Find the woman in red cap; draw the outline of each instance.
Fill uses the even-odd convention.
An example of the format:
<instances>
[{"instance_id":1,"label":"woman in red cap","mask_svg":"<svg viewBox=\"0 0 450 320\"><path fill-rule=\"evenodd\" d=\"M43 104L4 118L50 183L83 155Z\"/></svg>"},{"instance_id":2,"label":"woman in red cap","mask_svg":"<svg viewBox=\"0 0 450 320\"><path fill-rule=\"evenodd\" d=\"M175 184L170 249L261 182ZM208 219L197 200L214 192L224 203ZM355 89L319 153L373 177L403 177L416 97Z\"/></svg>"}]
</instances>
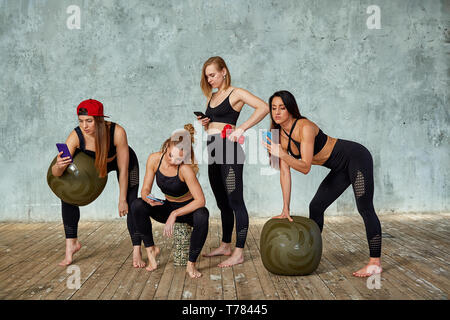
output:
<instances>
[{"instance_id":1,"label":"woman in red cap","mask_svg":"<svg viewBox=\"0 0 450 320\"><path fill-rule=\"evenodd\" d=\"M72 156L74 156L79 152L83 152L95 159L95 165L100 177L104 177L111 171L116 170L120 190L118 208L120 217L127 215L131 204L137 197L139 182L139 167L136 155L132 148L128 146L127 137L124 128L115 123L104 120L103 107L102 103L93 99L89 99L80 103L77 110L79 125L68 136L66 143ZM77 237L78 222L80 217L80 211L78 206L67 203L61 200L62 204L62 215L66 239L66 252L65 259L58 264L65 267L73 262L73 255L82 247ZM132 217L128 214L127 224L133 246L133 266L140 268L145 267L145 263L142 259L141 252L141 236L136 230ZM71 162L70 157L61 158L62 151L57 155L57 160L52 170L53 176L61 176Z\"/></svg>"},{"instance_id":2,"label":"woman in red cap","mask_svg":"<svg viewBox=\"0 0 450 320\"><path fill-rule=\"evenodd\" d=\"M232 87L230 73L224 60L220 57L211 57L203 65L200 85L204 94L207 98L207 109L205 113L206 118L197 117L208 134L208 152L209 158L208 171L209 181L221 213L222 227L222 240L220 246L205 256L225 255L230 257L217 266L221 267L227 267L244 262L243 250L246 239L249 219L243 196L243 184L242 177L245 155L241 145L244 131L259 123L269 112L268 104L244 89ZM255 109L251 117L236 129L236 122L245 103ZM236 219L236 248L232 253L231 240L234 224L234 215ZM211 91L217 89L216 93Z\"/></svg>"}]
</instances>

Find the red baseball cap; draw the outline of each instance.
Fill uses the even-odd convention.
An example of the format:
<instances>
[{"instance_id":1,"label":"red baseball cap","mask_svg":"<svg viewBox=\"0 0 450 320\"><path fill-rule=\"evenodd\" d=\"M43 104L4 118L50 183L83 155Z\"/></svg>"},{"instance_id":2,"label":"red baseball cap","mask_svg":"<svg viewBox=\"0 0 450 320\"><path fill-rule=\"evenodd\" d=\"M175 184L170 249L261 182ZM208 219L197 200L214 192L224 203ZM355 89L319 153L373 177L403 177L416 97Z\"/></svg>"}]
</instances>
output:
<instances>
[{"instance_id":1,"label":"red baseball cap","mask_svg":"<svg viewBox=\"0 0 450 320\"><path fill-rule=\"evenodd\" d=\"M77 109L77 115L99 116L106 117L110 118L109 117L104 115L103 112L103 104L100 102L96 100L92 99L82 101L78 106Z\"/></svg>"}]
</instances>

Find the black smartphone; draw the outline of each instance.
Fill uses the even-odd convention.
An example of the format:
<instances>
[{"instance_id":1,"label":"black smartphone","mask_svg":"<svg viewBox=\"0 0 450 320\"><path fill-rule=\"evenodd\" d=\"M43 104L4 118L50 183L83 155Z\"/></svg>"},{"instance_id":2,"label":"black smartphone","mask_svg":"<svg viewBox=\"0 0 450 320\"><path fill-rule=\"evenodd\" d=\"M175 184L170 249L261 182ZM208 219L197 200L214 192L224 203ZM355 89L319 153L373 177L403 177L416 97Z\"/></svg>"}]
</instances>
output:
<instances>
[{"instance_id":1,"label":"black smartphone","mask_svg":"<svg viewBox=\"0 0 450 320\"><path fill-rule=\"evenodd\" d=\"M207 116L202 112L196 111L193 113L197 116L201 116L201 119L205 118Z\"/></svg>"}]
</instances>

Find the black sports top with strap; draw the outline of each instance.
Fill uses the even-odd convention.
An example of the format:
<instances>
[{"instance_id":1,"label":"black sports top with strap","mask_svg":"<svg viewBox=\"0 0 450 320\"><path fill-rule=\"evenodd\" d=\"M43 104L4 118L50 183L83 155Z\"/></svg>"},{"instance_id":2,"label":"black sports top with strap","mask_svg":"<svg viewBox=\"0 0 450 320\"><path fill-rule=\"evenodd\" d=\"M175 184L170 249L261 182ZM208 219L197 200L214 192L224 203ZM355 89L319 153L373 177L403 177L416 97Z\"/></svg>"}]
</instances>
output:
<instances>
[{"instance_id":1,"label":"black sports top with strap","mask_svg":"<svg viewBox=\"0 0 450 320\"><path fill-rule=\"evenodd\" d=\"M219 122L231 124L235 126L240 113L233 109L230 103L229 98L234 89L233 89L227 97L217 106L213 108L210 107L210 100L208 103L207 109L205 115L209 118L211 122Z\"/></svg>"},{"instance_id":2,"label":"black sports top with strap","mask_svg":"<svg viewBox=\"0 0 450 320\"><path fill-rule=\"evenodd\" d=\"M83 152L92 157L95 158L95 151L90 150L86 150L85 147L86 146L84 137L79 126L74 129L78 135L80 147L75 152L75 154L79 152L79 150L83 151ZM110 142L109 146L108 155L107 157L110 158L116 155L116 148L114 144L114 139L115 125L117 125L113 122L111 122L110 127Z\"/></svg>"},{"instance_id":3,"label":"black sports top with strap","mask_svg":"<svg viewBox=\"0 0 450 320\"><path fill-rule=\"evenodd\" d=\"M291 137L294 128L296 124L299 119L296 119L293 124L292 126L289 134L283 129L284 133L288 136L289 140L288 143L288 147L287 149L289 154L293 156L293 157L297 159L301 159L301 155L300 142L298 142ZM327 141L327 135L324 134L320 128L319 127L319 131L315 138L314 143L314 155L315 155L320 152L325 145ZM291 141L294 142L295 146L296 146L300 153L297 155L294 154L291 149Z\"/></svg>"},{"instance_id":4,"label":"black sports top with strap","mask_svg":"<svg viewBox=\"0 0 450 320\"><path fill-rule=\"evenodd\" d=\"M178 166L177 171L177 176L166 176L161 173L159 169L160 169L161 164L165 151L160 160L156 173L156 181L158 186L163 193L171 197L177 198L181 197L185 195L190 191L186 183L181 181L179 177L179 169L180 165Z\"/></svg>"}]
</instances>

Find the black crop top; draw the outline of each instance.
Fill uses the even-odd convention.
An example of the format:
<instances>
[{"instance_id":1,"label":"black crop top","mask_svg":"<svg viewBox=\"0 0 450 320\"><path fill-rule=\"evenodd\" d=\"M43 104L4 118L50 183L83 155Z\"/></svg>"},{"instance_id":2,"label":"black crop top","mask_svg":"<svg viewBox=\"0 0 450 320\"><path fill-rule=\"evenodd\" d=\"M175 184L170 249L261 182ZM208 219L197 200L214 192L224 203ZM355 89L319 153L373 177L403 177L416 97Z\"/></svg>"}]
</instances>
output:
<instances>
[{"instance_id":1,"label":"black crop top","mask_svg":"<svg viewBox=\"0 0 450 320\"><path fill-rule=\"evenodd\" d=\"M289 137L288 146L287 150L290 155L297 159L301 159L301 154L300 143L293 139L291 137L293 130L296 124L299 119L296 119L293 124L292 126L289 135L283 128L283 130L288 137ZM314 155L315 155L320 152L325 145L327 140L327 136L323 133L321 129L319 127L319 131L315 138L314 143ZM296 146L300 153L296 156L293 152L292 153L290 141L294 142L295 146Z\"/></svg>"},{"instance_id":2,"label":"black crop top","mask_svg":"<svg viewBox=\"0 0 450 320\"><path fill-rule=\"evenodd\" d=\"M81 151L94 158L95 158L95 151L85 149L85 140L83 135L79 126L74 129L78 135L80 147L76 150L74 155L80 151ZM115 125L117 125L113 122L111 122L110 129L110 142L109 146L108 155L107 157L110 158L116 155L116 148L114 144L114 139Z\"/></svg>"},{"instance_id":3,"label":"black crop top","mask_svg":"<svg viewBox=\"0 0 450 320\"><path fill-rule=\"evenodd\" d=\"M209 118L211 122L219 122L231 124L235 126L240 113L233 109L230 103L229 98L234 89L233 89L224 101L217 106L213 108L210 107L210 100L208 103L207 109L205 115Z\"/></svg>"},{"instance_id":4,"label":"black crop top","mask_svg":"<svg viewBox=\"0 0 450 320\"><path fill-rule=\"evenodd\" d=\"M161 157L156 173L156 181L158 186L164 194L168 195L172 197L179 197L183 196L189 192L189 189L186 183L181 181L179 177L179 165L177 171L177 176L166 176L161 173L159 169L161 165L162 159L165 153Z\"/></svg>"}]
</instances>

